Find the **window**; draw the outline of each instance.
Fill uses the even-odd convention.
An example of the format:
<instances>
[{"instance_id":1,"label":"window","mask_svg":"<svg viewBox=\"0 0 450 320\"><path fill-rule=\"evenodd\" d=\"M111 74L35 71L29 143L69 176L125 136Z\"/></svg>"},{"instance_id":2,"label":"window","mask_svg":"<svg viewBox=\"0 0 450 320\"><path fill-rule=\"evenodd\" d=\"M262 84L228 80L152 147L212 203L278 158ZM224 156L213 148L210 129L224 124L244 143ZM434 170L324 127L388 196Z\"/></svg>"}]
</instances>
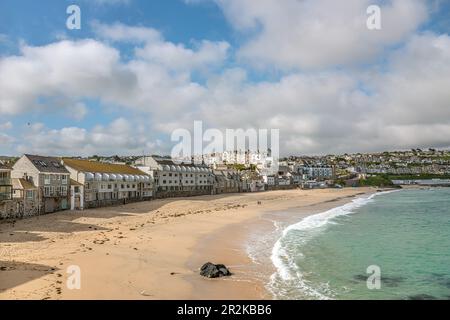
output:
<instances>
[{"instance_id":1,"label":"window","mask_svg":"<svg viewBox=\"0 0 450 320\"><path fill-rule=\"evenodd\" d=\"M51 192L50 188L51 187L45 186L44 189L44 196L48 197L48 195L49 197Z\"/></svg>"},{"instance_id":2,"label":"window","mask_svg":"<svg viewBox=\"0 0 450 320\"><path fill-rule=\"evenodd\" d=\"M50 185L50 175L44 175L44 184L48 185L49 183Z\"/></svg>"},{"instance_id":3,"label":"window","mask_svg":"<svg viewBox=\"0 0 450 320\"><path fill-rule=\"evenodd\" d=\"M172 173L169 173L169 177L172 177Z\"/></svg>"},{"instance_id":4,"label":"window","mask_svg":"<svg viewBox=\"0 0 450 320\"><path fill-rule=\"evenodd\" d=\"M63 184L67 184L68 178L68 176L66 175L62 175L61 178Z\"/></svg>"},{"instance_id":5,"label":"window","mask_svg":"<svg viewBox=\"0 0 450 320\"><path fill-rule=\"evenodd\" d=\"M67 186L62 186L61 189L61 194L62 196L66 196L67 194Z\"/></svg>"},{"instance_id":6,"label":"window","mask_svg":"<svg viewBox=\"0 0 450 320\"><path fill-rule=\"evenodd\" d=\"M166 184L166 180L163 180L163 184Z\"/></svg>"},{"instance_id":7,"label":"window","mask_svg":"<svg viewBox=\"0 0 450 320\"><path fill-rule=\"evenodd\" d=\"M75 186L74 188L74 192L77 193L79 193L79 186Z\"/></svg>"}]
</instances>

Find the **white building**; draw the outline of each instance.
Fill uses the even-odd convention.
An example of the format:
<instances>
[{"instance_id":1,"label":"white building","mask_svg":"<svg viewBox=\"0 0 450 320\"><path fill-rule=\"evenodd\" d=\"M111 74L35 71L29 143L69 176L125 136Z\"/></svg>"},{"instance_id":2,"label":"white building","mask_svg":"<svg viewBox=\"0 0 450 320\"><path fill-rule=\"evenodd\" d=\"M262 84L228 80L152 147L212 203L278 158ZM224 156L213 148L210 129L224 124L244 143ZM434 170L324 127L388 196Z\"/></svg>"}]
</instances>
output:
<instances>
[{"instance_id":1,"label":"white building","mask_svg":"<svg viewBox=\"0 0 450 320\"><path fill-rule=\"evenodd\" d=\"M135 168L125 165L105 163L94 161L64 158L63 163L66 168L70 173L71 178L75 183L71 195L71 203L72 209L79 209L104 206L130 201L145 200L150 199L153 195L153 182L150 176Z\"/></svg>"},{"instance_id":2,"label":"white building","mask_svg":"<svg viewBox=\"0 0 450 320\"><path fill-rule=\"evenodd\" d=\"M173 195L176 192L186 192L190 194L211 194L213 188L214 178L212 169L205 165L196 165L191 163L181 162L174 162L171 158L167 158L148 156L144 156L135 161L134 166L154 178L156 192L167 195L172 191Z\"/></svg>"},{"instance_id":3,"label":"white building","mask_svg":"<svg viewBox=\"0 0 450 320\"><path fill-rule=\"evenodd\" d=\"M321 180L332 179L334 176L334 169L332 166L320 165L313 165L311 166L304 166L300 169L302 174L304 175L306 179L311 180Z\"/></svg>"},{"instance_id":4,"label":"white building","mask_svg":"<svg viewBox=\"0 0 450 320\"><path fill-rule=\"evenodd\" d=\"M251 151L233 150L235 151L229 151L219 152L208 154L202 156L202 160L205 164L214 168L219 165L228 164L228 165L233 164L245 165L248 166L253 165L260 169L271 167L270 166L273 161L272 158L268 156L267 152Z\"/></svg>"}]
</instances>

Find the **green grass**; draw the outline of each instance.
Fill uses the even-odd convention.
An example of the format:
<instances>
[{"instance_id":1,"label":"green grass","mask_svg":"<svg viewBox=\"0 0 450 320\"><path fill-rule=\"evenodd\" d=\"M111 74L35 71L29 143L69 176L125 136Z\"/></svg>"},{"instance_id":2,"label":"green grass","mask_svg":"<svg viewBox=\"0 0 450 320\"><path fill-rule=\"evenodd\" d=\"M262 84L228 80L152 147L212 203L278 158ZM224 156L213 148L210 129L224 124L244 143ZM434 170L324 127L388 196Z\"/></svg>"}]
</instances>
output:
<instances>
[{"instance_id":1,"label":"green grass","mask_svg":"<svg viewBox=\"0 0 450 320\"><path fill-rule=\"evenodd\" d=\"M367 179L363 179L359 180L360 186L368 186L385 187L389 187L393 186L393 182L385 175L379 175L375 176L371 176L366 178Z\"/></svg>"}]
</instances>

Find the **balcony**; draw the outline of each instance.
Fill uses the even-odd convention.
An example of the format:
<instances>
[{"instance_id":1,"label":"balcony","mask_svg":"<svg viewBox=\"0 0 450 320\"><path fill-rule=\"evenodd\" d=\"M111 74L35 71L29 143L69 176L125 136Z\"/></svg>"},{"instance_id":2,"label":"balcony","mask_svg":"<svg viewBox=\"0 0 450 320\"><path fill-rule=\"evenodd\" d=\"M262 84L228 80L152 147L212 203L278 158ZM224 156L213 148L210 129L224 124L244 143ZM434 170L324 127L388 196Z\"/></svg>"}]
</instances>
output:
<instances>
[{"instance_id":1,"label":"balcony","mask_svg":"<svg viewBox=\"0 0 450 320\"><path fill-rule=\"evenodd\" d=\"M12 185L11 180L10 178L2 178L4 179L0 179L0 185L7 186Z\"/></svg>"}]
</instances>

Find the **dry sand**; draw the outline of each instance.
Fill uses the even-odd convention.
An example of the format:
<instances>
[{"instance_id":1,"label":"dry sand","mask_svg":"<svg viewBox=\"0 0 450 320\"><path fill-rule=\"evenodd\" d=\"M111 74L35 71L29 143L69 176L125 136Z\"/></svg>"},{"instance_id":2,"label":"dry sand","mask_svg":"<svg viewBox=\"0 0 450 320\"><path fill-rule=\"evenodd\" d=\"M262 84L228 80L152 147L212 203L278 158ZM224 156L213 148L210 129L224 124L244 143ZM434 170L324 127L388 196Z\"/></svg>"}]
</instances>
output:
<instances>
[{"instance_id":1,"label":"dry sand","mask_svg":"<svg viewBox=\"0 0 450 320\"><path fill-rule=\"evenodd\" d=\"M194 197L158 200L121 206L80 211L69 211L0 224L0 299L270 299L272 295L263 287L272 270L270 263L264 266L257 265L250 260L242 244L257 230L264 231L274 227L266 217L278 211L277 218L298 220L304 216L322 211L349 201L352 197L376 191L370 188L350 189L296 190ZM198 268L206 261L226 264L234 273L233 277L209 280L198 276ZM72 265L79 266L81 271L81 290L69 290L65 284L68 278L67 267Z\"/></svg>"}]
</instances>

